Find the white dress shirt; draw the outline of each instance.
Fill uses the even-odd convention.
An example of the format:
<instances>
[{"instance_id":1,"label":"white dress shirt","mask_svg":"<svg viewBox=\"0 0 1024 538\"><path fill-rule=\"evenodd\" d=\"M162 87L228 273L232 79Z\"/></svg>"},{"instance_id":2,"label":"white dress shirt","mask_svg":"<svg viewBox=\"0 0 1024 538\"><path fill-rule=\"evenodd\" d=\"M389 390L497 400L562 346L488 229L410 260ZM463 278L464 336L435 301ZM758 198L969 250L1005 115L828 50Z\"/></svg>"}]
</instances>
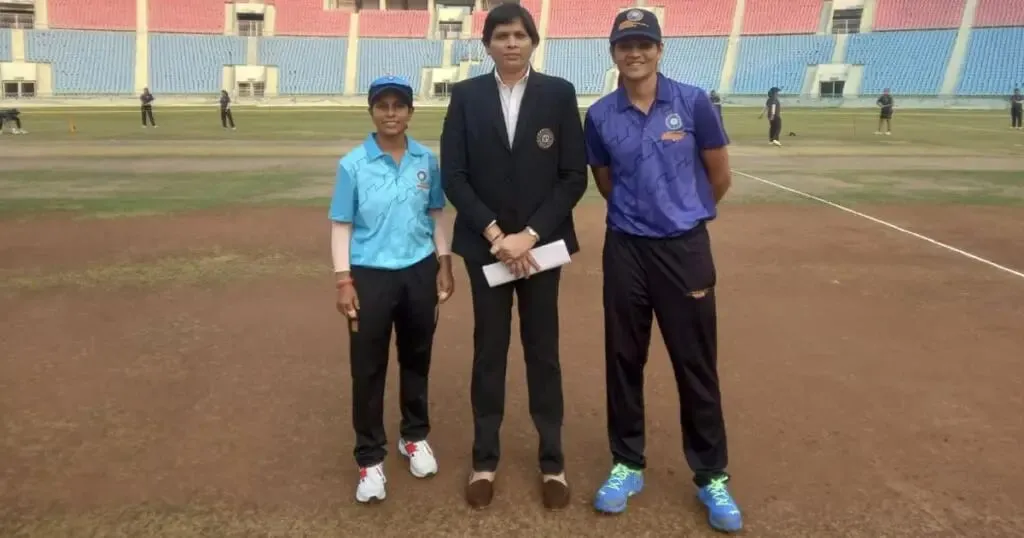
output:
<instances>
[{"instance_id":1,"label":"white dress shirt","mask_svg":"<svg viewBox=\"0 0 1024 538\"><path fill-rule=\"evenodd\" d=\"M517 82L511 86L505 84L495 68L494 75L498 85L504 119L510 145L514 142L516 128L527 81L530 75L531 70L528 66L525 76Z\"/></svg>"}]
</instances>

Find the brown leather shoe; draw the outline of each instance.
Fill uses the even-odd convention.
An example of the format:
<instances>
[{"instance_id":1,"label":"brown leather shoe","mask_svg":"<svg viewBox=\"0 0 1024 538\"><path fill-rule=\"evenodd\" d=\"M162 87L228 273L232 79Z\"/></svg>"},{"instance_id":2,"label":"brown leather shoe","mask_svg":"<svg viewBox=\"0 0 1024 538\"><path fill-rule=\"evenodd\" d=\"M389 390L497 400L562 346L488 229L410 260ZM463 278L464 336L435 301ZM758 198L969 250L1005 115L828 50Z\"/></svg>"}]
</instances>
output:
<instances>
[{"instance_id":1,"label":"brown leather shoe","mask_svg":"<svg viewBox=\"0 0 1024 538\"><path fill-rule=\"evenodd\" d=\"M465 491L466 500L470 507L477 509L483 509L490 505L493 499L494 492L493 481L488 479L481 478L467 484Z\"/></svg>"},{"instance_id":2,"label":"brown leather shoe","mask_svg":"<svg viewBox=\"0 0 1024 538\"><path fill-rule=\"evenodd\" d=\"M542 497L544 506L550 510L561 510L567 508L570 502L570 489L568 485L557 479L549 479L542 482Z\"/></svg>"}]
</instances>

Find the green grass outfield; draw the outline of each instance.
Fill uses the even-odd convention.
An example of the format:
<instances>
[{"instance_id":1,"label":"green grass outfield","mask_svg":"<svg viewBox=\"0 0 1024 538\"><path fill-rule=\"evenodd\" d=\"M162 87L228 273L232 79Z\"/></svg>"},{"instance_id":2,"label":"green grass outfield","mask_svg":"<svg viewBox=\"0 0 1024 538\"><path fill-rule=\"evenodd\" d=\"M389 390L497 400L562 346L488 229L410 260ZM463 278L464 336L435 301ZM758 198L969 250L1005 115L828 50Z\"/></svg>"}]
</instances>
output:
<instances>
[{"instance_id":1,"label":"green grass outfield","mask_svg":"<svg viewBox=\"0 0 1024 538\"><path fill-rule=\"evenodd\" d=\"M160 129L146 135L147 139L172 140L329 140L362 138L370 127L366 110L356 108L240 107L233 110L240 131L225 133L220 128L218 107L156 107L155 113ZM1010 134L1008 112L956 110L897 110L895 121L902 141L940 145L961 146L952 139L958 134L974 133L969 146L983 148L993 146L1014 147ZM34 138L49 140L129 140L141 137L139 109L69 108L33 109L23 109L23 117ZM784 110L785 131L794 130L801 136L827 139L833 141L860 141L875 130L877 118L876 109L794 109ZM757 121L758 108L725 108L724 119L735 143L761 142L766 134L767 126L764 120ZM445 109L432 107L417 110L409 134L423 140L437 140ZM77 134L71 136L67 127L72 119L78 128ZM1021 148L1019 137L1015 146Z\"/></svg>"},{"instance_id":2,"label":"green grass outfield","mask_svg":"<svg viewBox=\"0 0 1024 538\"><path fill-rule=\"evenodd\" d=\"M67 108L51 109L24 109L22 117L28 136L0 136L0 156L5 166L0 181L0 218L58 211L83 216L107 217L171 213L228 206L325 205L331 190L337 158L366 135L371 126L365 109L268 107L235 109L237 132L220 128L218 108L156 107L157 129L141 129L138 109ZM1007 114L996 111L929 110L897 110L893 136L876 136L877 111L870 109L791 109L784 111L783 148L770 147L766 140L767 121L757 119L758 108L725 108L725 123L732 141L733 168L843 203L940 203L1024 205L1024 132L1009 130ZM801 202L799 197L739 176L728 203L765 202ZM444 112L440 107L417 110L409 134L436 148ZM586 199L597 200L594 191Z\"/></svg>"}]
</instances>

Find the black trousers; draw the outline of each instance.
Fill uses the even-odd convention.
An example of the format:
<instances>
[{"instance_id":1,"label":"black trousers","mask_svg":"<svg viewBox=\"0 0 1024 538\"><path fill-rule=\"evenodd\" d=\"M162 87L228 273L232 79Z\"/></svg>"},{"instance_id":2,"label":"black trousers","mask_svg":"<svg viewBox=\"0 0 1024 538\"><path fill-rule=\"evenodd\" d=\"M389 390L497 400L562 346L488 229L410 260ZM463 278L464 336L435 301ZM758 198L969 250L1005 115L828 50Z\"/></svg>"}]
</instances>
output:
<instances>
[{"instance_id":1,"label":"black trousers","mask_svg":"<svg viewBox=\"0 0 1024 538\"><path fill-rule=\"evenodd\" d=\"M681 408L680 412L684 453L697 485L703 487L713 478L727 476L727 442L717 370L717 322L715 296L716 273L707 229L701 225L681 236L668 239L647 239L607 230L603 254L606 363L607 424L613 461L637 469L645 468L644 368L648 358L653 316L657 318L673 366Z\"/></svg>"},{"instance_id":2,"label":"black trousers","mask_svg":"<svg viewBox=\"0 0 1024 538\"><path fill-rule=\"evenodd\" d=\"M227 128L230 122L230 127L234 128L235 126L233 119L232 113L230 109L224 109L222 108L220 112L220 116L223 128Z\"/></svg>"},{"instance_id":3,"label":"black trousers","mask_svg":"<svg viewBox=\"0 0 1024 538\"><path fill-rule=\"evenodd\" d=\"M770 141L778 141L782 130L782 120L780 116L777 116L773 119L769 120L769 137Z\"/></svg>"},{"instance_id":4,"label":"black trousers","mask_svg":"<svg viewBox=\"0 0 1024 538\"><path fill-rule=\"evenodd\" d=\"M1016 128L1022 127L1022 121L1024 121L1024 109L1015 106L1011 108L1011 126Z\"/></svg>"},{"instance_id":5,"label":"black trousers","mask_svg":"<svg viewBox=\"0 0 1024 538\"><path fill-rule=\"evenodd\" d=\"M480 265L467 263L474 313L474 353L472 373L471 394L474 422L473 469L480 472L492 472L497 470L500 457L500 429L504 413L507 361L510 338L513 292L517 298L522 343L524 350L529 399L529 410L539 437L539 465L543 474L557 474L565 470L561 434L564 410L559 353L559 329L558 300L560 269L555 269L494 288L488 286Z\"/></svg>"},{"instance_id":6,"label":"black trousers","mask_svg":"<svg viewBox=\"0 0 1024 538\"><path fill-rule=\"evenodd\" d=\"M147 118L149 124L155 126L156 125L152 110L152 106L148 105L143 105L141 109L142 123L143 127L147 125Z\"/></svg>"},{"instance_id":7,"label":"black trousers","mask_svg":"<svg viewBox=\"0 0 1024 538\"><path fill-rule=\"evenodd\" d=\"M401 422L400 433L404 440L414 442L426 439L430 430L428 411L428 377L438 310L436 281L438 262L432 255L410 267L400 270L385 270L353 266L352 273L360 305L357 322L350 323L350 360L352 384L352 418L356 436L354 455L358 465L364 467L375 465L385 460L387 439L384 424L384 397L392 329L395 333L399 368Z\"/></svg>"},{"instance_id":8,"label":"black trousers","mask_svg":"<svg viewBox=\"0 0 1024 538\"><path fill-rule=\"evenodd\" d=\"M14 116L10 117L0 117L0 131L5 123L14 122L15 128L19 130L22 128L22 124L20 118L21 117Z\"/></svg>"}]
</instances>

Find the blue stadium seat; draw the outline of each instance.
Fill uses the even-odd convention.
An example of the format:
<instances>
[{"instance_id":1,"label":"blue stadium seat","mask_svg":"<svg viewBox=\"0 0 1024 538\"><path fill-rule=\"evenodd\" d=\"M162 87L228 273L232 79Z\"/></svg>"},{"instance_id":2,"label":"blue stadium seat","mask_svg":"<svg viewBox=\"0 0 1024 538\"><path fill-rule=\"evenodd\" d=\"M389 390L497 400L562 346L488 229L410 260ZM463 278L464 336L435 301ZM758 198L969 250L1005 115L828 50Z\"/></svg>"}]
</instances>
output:
<instances>
[{"instance_id":1,"label":"blue stadium seat","mask_svg":"<svg viewBox=\"0 0 1024 538\"><path fill-rule=\"evenodd\" d=\"M267 37L259 41L259 61L262 65L277 66L279 70L279 93L283 95L293 94L341 94L344 90L348 38L337 38Z\"/></svg>"},{"instance_id":2,"label":"blue stadium seat","mask_svg":"<svg viewBox=\"0 0 1024 538\"><path fill-rule=\"evenodd\" d=\"M223 87L223 66L228 65L245 65L245 38L235 36L203 35L153 34L149 35L150 57L150 89L156 94L209 94L218 93Z\"/></svg>"},{"instance_id":3,"label":"blue stadium seat","mask_svg":"<svg viewBox=\"0 0 1024 538\"><path fill-rule=\"evenodd\" d=\"M4 28L0 28L0 61L8 62L12 60L12 52L11 48L12 38L12 32L8 29Z\"/></svg>"},{"instance_id":4,"label":"blue stadium seat","mask_svg":"<svg viewBox=\"0 0 1024 538\"><path fill-rule=\"evenodd\" d=\"M578 94L591 95L603 94L607 72L614 67L609 51L608 39L547 39L544 71L549 74L567 79L574 85Z\"/></svg>"},{"instance_id":5,"label":"blue stadium seat","mask_svg":"<svg viewBox=\"0 0 1024 538\"><path fill-rule=\"evenodd\" d=\"M365 38L359 40L359 61L357 79L357 93L366 93L371 82L380 76L391 75L404 77L412 84L414 92L420 92L422 69L432 67L440 67L443 62L443 42L439 40L382 38Z\"/></svg>"},{"instance_id":6,"label":"blue stadium seat","mask_svg":"<svg viewBox=\"0 0 1024 538\"><path fill-rule=\"evenodd\" d=\"M482 43L478 38L473 40L466 40L454 41L452 49L452 63L456 65L462 62L467 61L475 62L469 69L469 77L474 77L491 71L494 67L493 61L487 53Z\"/></svg>"},{"instance_id":7,"label":"blue stadium seat","mask_svg":"<svg viewBox=\"0 0 1024 538\"><path fill-rule=\"evenodd\" d=\"M926 30L922 31L908 31L876 32L850 35L846 63L864 65L860 94L875 95L888 87L896 95L936 95L940 90L957 32L956 30Z\"/></svg>"},{"instance_id":8,"label":"blue stadium seat","mask_svg":"<svg viewBox=\"0 0 1024 538\"><path fill-rule=\"evenodd\" d=\"M972 30L957 91L961 95L1006 95L1011 92L1015 84L1024 84L1024 45L1024 28L993 28Z\"/></svg>"},{"instance_id":9,"label":"blue stadium seat","mask_svg":"<svg viewBox=\"0 0 1024 538\"><path fill-rule=\"evenodd\" d=\"M51 63L54 94L131 94L134 88L135 34L126 32L60 30L30 30L25 32L25 54L27 62Z\"/></svg>"},{"instance_id":10,"label":"blue stadium seat","mask_svg":"<svg viewBox=\"0 0 1024 538\"><path fill-rule=\"evenodd\" d=\"M660 68L662 73L673 79L702 88L706 91L717 89L719 86L724 59L729 39L721 37L689 37L687 38L668 38L664 40L665 46Z\"/></svg>"},{"instance_id":11,"label":"blue stadium seat","mask_svg":"<svg viewBox=\"0 0 1024 538\"><path fill-rule=\"evenodd\" d=\"M771 87L778 86L784 94L801 94L808 65L830 64L835 45L835 38L830 35L779 35L777 36L743 36L739 43L739 53L732 91L741 94L766 94Z\"/></svg>"}]
</instances>

